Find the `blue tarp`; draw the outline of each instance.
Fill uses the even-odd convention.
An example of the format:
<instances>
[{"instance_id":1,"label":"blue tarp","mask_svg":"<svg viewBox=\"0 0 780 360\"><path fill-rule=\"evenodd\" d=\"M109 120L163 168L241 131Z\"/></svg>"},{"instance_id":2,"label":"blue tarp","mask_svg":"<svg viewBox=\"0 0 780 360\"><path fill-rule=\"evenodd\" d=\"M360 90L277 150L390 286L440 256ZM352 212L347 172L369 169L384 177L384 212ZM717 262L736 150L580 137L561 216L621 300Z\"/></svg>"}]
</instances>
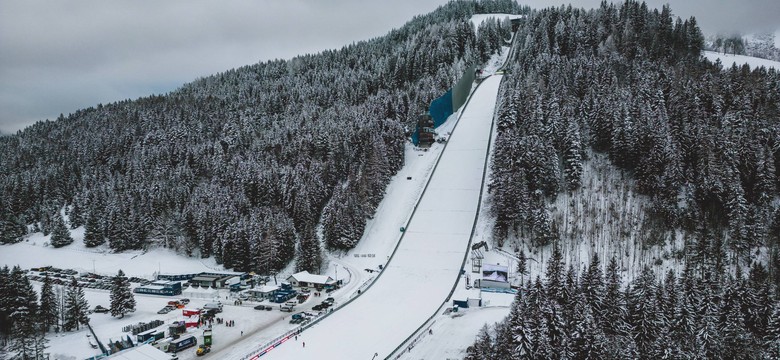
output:
<instances>
[{"instance_id":1,"label":"blue tarp","mask_svg":"<svg viewBox=\"0 0 780 360\"><path fill-rule=\"evenodd\" d=\"M429 113L434 121L434 127L437 127L443 124L446 120L453 112L453 105L452 88L445 93L445 94L438 98L432 101L429 109Z\"/></svg>"}]
</instances>

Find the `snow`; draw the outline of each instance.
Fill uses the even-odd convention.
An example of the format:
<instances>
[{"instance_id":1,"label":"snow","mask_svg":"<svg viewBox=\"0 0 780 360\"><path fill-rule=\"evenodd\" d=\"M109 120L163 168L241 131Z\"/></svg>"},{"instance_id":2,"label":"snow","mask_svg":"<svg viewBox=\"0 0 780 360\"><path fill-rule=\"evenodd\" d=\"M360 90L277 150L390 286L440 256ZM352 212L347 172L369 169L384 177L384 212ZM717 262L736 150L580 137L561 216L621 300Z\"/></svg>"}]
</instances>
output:
<instances>
[{"instance_id":1,"label":"snow","mask_svg":"<svg viewBox=\"0 0 780 360\"><path fill-rule=\"evenodd\" d=\"M463 359L466 354L466 348L473 344L480 329L486 325L492 325L503 320L510 311L506 308L491 307L493 308L462 309L457 313L453 313L454 316L441 316L428 328L423 331L412 348L398 359L407 360L430 359ZM431 330L430 334L427 329Z\"/></svg>"},{"instance_id":2,"label":"snow","mask_svg":"<svg viewBox=\"0 0 780 360\"><path fill-rule=\"evenodd\" d=\"M735 62L739 67L743 64L748 64L753 69L763 66L767 68L774 68L780 70L780 62L776 61L753 57L749 56L739 55L724 54L717 52L705 51L704 56L711 61L720 60L724 67L731 67ZM775 41L777 42L777 36Z\"/></svg>"},{"instance_id":3,"label":"snow","mask_svg":"<svg viewBox=\"0 0 780 360\"><path fill-rule=\"evenodd\" d=\"M108 359L119 360L170 360L171 358L170 354L167 354L155 348L151 344L147 344L142 346L134 348L131 350L114 355L108 357Z\"/></svg>"},{"instance_id":4,"label":"snow","mask_svg":"<svg viewBox=\"0 0 780 360\"><path fill-rule=\"evenodd\" d=\"M476 218L496 98L502 76L492 76L484 81L474 93L457 124L421 199L392 258L375 283L347 306L333 313L301 334L298 340L306 343L306 347L284 345L270 351L265 357L281 359L296 358L348 359L371 358L376 352L381 359L387 357L431 316L435 314L449 294L458 278ZM346 338L349 342L349 346L339 346Z\"/></svg>"},{"instance_id":5,"label":"snow","mask_svg":"<svg viewBox=\"0 0 780 360\"><path fill-rule=\"evenodd\" d=\"M20 243L0 246L0 265L6 265L11 266L18 265L25 269L44 266L52 266L60 268L73 269L80 272L95 272L102 275L116 275L121 268L129 278L135 276L143 278L152 279L157 272L170 273L197 273L224 269L211 258L204 259L184 257L168 249L155 249L147 252L143 251L128 251L120 253L111 253L105 245L94 248L87 248L83 243L84 228L80 227L71 231L71 235L74 239L73 243L58 249L45 245L49 240L51 236L45 236L41 233L33 233Z\"/></svg>"}]
</instances>

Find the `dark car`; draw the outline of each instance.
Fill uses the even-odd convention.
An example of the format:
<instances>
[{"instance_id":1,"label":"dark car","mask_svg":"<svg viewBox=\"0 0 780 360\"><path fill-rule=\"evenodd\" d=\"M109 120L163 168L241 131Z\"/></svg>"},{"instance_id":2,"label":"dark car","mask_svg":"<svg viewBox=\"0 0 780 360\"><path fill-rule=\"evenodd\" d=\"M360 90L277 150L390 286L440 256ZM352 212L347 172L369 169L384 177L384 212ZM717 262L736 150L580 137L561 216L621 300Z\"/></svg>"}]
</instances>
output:
<instances>
[{"instance_id":1,"label":"dark car","mask_svg":"<svg viewBox=\"0 0 780 360\"><path fill-rule=\"evenodd\" d=\"M323 309L323 306L320 304L314 306L313 305L312 310L319 311Z\"/></svg>"},{"instance_id":2,"label":"dark car","mask_svg":"<svg viewBox=\"0 0 780 360\"><path fill-rule=\"evenodd\" d=\"M256 310L266 310L266 306L264 305L258 305L253 308Z\"/></svg>"},{"instance_id":3,"label":"dark car","mask_svg":"<svg viewBox=\"0 0 780 360\"><path fill-rule=\"evenodd\" d=\"M102 305L98 305L94 308L94 312L97 313L108 313L109 311L109 309L101 306Z\"/></svg>"}]
</instances>

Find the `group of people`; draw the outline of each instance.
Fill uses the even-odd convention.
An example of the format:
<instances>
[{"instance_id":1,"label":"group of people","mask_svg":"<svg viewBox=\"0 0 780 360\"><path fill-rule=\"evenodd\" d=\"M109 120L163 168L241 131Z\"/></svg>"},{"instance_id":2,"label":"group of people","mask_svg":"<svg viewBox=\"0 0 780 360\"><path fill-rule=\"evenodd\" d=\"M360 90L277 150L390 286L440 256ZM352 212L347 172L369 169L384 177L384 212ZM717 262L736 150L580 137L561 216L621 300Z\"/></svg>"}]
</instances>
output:
<instances>
[{"instance_id":1,"label":"group of people","mask_svg":"<svg viewBox=\"0 0 780 360\"><path fill-rule=\"evenodd\" d=\"M228 327L234 327L235 325L235 321L233 320L226 320L222 318L218 318L216 319L218 324L224 324Z\"/></svg>"},{"instance_id":2,"label":"group of people","mask_svg":"<svg viewBox=\"0 0 780 360\"><path fill-rule=\"evenodd\" d=\"M234 301L234 305L238 306L243 304L243 301L241 299L237 299Z\"/></svg>"}]
</instances>

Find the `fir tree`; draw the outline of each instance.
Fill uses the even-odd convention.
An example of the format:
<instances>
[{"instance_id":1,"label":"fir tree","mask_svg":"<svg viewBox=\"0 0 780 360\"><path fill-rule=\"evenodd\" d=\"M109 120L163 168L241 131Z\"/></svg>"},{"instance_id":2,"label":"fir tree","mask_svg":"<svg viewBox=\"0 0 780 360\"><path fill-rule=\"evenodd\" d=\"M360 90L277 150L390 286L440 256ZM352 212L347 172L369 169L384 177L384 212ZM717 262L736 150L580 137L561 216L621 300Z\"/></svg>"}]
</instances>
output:
<instances>
[{"instance_id":1,"label":"fir tree","mask_svg":"<svg viewBox=\"0 0 780 360\"><path fill-rule=\"evenodd\" d=\"M110 307L111 315L115 317L118 316L122 318L128 313L135 311L136 304L133 293L131 291L129 282L123 271L120 269L117 275L113 278L110 299Z\"/></svg>"},{"instance_id":2,"label":"fir tree","mask_svg":"<svg viewBox=\"0 0 780 360\"><path fill-rule=\"evenodd\" d=\"M65 303L63 313L64 322L63 326L65 331L78 330L80 326L89 323L88 310L89 306L82 288L75 278L73 278L67 290L65 297Z\"/></svg>"},{"instance_id":3,"label":"fir tree","mask_svg":"<svg viewBox=\"0 0 780 360\"><path fill-rule=\"evenodd\" d=\"M100 227L100 223L99 218L95 211L90 211L87 217L85 226L84 243L87 247L94 247L102 244L106 241L103 235L103 231Z\"/></svg>"},{"instance_id":4,"label":"fir tree","mask_svg":"<svg viewBox=\"0 0 780 360\"><path fill-rule=\"evenodd\" d=\"M11 352L15 353L17 358L24 359L31 359L36 358L37 347L36 345L40 340L38 322L37 324L38 310L37 295L33 289L23 270L19 266L15 266L10 274L10 284L13 289L10 305L11 312L9 318L12 330L9 348Z\"/></svg>"},{"instance_id":5,"label":"fir tree","mask_svg":"<svg viewBox=\"0 0 780 360\"><path fill-rule=\"evenodd\" d=\"M50 277L47 274L44 278L41 289L41 293L39 313L40 323L43 330L45 332L49 331L52 326L57 326L58 324L59 313L58 309L57 300L53 290L53 285Z\"/></svg>"},{"instance_id":6,"label":"fir tree","mask_svg":"<svg viewBox=\"0 0 780 360\"><path fill-rule=\"evenodd\" d=\"M487 325L484 325L479 332L475 344L467 348L465 360L488 360L492 359L493 348L492 339L489 333Z\"/></svg>"},{"instance_id":7,"label":"fir tree","mask_svg":"<svg viewBox=\"0 0 780 360\"><path fill-rule=\"evenodd\" d=\"M64 246L71 244L73 240L63 218L58 214L54 216L53 223L53 229L51 234L51 238L50 242L52 246L56 248Z\"/></svg>"},{"instance_id":8,"label":"fir tree","mask_svg":"<svg viewBox=\"0 0 780 360\"><path fill-rule=\"evenodd\" d=\"M14 290L11 285L10 270L7 265L0 268L0 335L6 336L10 334L11 330L11 324L10 315L12 311L12 302Z\"/></svg>"}]
</instances>

